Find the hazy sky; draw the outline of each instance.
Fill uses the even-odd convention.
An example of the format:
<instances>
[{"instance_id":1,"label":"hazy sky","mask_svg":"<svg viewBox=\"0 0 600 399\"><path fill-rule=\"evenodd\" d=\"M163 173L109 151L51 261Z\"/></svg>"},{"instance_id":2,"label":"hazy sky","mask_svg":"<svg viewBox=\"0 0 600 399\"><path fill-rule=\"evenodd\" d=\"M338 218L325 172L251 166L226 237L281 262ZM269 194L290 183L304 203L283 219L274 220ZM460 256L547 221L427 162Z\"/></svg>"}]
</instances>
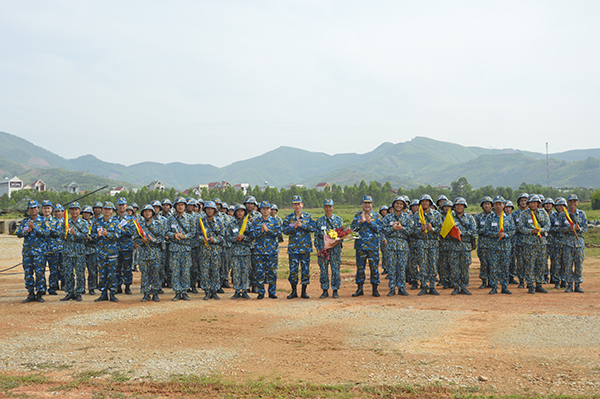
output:
<instances>
[{"instance_id":1,"label":"hazy sky","mask_svg":"<svg viewBox=\"0 0 600 399\"><path fill-rule=\"evenodd\" d=\"M142 161L204 163L220 166L259 155L282 145L329 153L368 152L383 142L403 142L418 136L489 148L511 147L544 153L546 140L552 152L578 148L600 147L600 61L600 1L324 1L26 1L0 0L0 130L20 136L69 159L90 153L104 160L128 165Z\"/></svg>"}]
</instances>

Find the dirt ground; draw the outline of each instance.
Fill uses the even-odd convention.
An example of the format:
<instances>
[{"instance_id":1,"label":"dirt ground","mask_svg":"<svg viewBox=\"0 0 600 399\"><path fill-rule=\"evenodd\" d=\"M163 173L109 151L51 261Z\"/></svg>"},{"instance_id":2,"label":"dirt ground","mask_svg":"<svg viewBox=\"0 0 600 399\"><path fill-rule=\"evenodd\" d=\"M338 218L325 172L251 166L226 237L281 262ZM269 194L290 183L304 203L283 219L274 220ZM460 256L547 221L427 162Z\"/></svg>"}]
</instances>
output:
<instances>
[{"instance_id":1,"label":"dirt ground","mask_svg":"<svg viewBox=\"0 0 600 399\"><path fill-rule=\"evenodd\" d=\"M411 384L456 387L475 393L518 394L561 394L584 395L600 394L600 328L599 307L600 259L587 258L584 267L584 294L569 294L548 288L550 293L531 295L511 285L512 295L488 295L488 289L479 289L478 264L476 258L471 268L471 296L450 296L450 290L441 290L441 296L417 296L414 290L409 297L385 297L387 280L382 279L381 297L364 296L352 299L354 264L346 258L339 299L320 299L319 275L316 261L311 264L310 299L285 300L290 285L284 278L278 281L280 299L248 300L231 300L232 290L227 290L220 300L203 301L201 295L193 295L190 302L171 302L171 292L161 296L162 302L141 303L139 289L140 273L134 273L134 295L119 295L120 303L94 303L95 296L85 295L83 302L59 302L61 296L46 296L46 303L21 304L26 295L22 273L14 275L0 274L0 373L6 376L40 372L58 381L88 370L125 375L133 381L161 380L175 374L220 375L228 380L239 381L262 377L330 384ZM0 240L0 270L20 262L20 239L1 235ZM44 396L52 393L31 385L20 387L18 392ZM284 253L280 260L280 268L287 269L287 260ZM11 271L23 272L20 267Z\"/></svg>"}]
</instances>

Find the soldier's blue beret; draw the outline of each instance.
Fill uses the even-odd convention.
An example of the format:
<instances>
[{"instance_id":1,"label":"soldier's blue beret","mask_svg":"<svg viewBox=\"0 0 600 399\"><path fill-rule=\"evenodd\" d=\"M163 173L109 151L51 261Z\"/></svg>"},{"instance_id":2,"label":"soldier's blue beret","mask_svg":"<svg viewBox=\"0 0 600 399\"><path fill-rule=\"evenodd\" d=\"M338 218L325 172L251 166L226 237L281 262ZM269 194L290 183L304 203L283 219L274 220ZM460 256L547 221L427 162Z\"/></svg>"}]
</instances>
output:
<instances>
[{"instance_id":1,"label":"soldier's blue beret","mask_svg":"<svg viewBox=\"0 0 600 399\"><path fill-rule=\"evenodd\" d=\"M55 204L53 208L53 211L64 211L64 209L62 205L60 204Z\"/></svg>"},{"instance_id":2,"label":"soldier's blue beret","mask_svg":"<svg viewBox=\"0 0 600 399\"><path fill-rule=\"evenodd\" d=\"M567 198L567 202L573 200L575 200L579 201L579 199L577 195L578 194L569 194Z\"/></svg>"},{"instance_id":3,"label":"soldier's blue beret","mask_svg":"<svg viewBox=\"0 0 600 399\"><path fill-rule=\"evenodd\" d=\"M116 209L115 205L111 202L110 201L106 201L103 206L104 209L111 209L115 210Z\"/></svg>"},{"instance_id":4,"label":"soldier's blue beret","mask_svg":"<svg viewBox=\"0 0 600 399\"><path fill-rule=\"evenodd\" d=\"M370 195L367 195L363 196L361 203L370 202L372 203L373 201L372 197Z\"/></svg>"},{"instance_id":5,"label":"soldier's blue beret","mask_svg":"<svg viewBox=\"0 0 600 399\"><path fill-rule=\"evenodd\" d=\"M92 207L88 205L85 205L82 209L82 213L86 213L86 212L91 214L92 213L93 213Z\"/></svg>"},{"instance_id":6,"label":"soldier's blue beret","mask_svg":"<svg viewBox=\"0 0 600 399\"><path fill-rule=\"evenodd\" d=\"M127 204L127 201L125 197L119 197L117 201L117 205Z\"/></svg>"},{"instance_id":7,"label":"soldier's blue beret","mask_svg":"<svg viewBox=\"0 0 600 399\"><path fill-rule=\"evenodd\" d=\"M432 197L428 194L423 194L419 199L419 203L424 200L428 200L433 203Z\"/></svg>"},{"instance_id":8,"label":"soldier's blue beret","mask_svg":"<svg viewBox=\"0 0 600 399\"><path fill-rule=\"evenodd\" d=\"M212 208L216 210L217 210L217 207L215 202L213 201L206 201L204 204L204 209L208 208Z\"/></svg>"},{"instance_id":9,"label":"soldier's blue beret","mask_svg":"<svg viewBox=\"0 0 600 399\"><path fill-rule=\"evenodd\" d=\"M49 200L43 200L41 204L42 208L44 206L51 206L52 208L52 202Z\"/></svg>"},{"instance_id":10,"label":"soldier's blue beret","mask_svg":"<svg viewBox=\"0 0 600 399\"><path fill-rule=\"evenodd\" d=\"M298 195L294 195L292 199L292 203L303 203L303 201L302 196Z\"/></svg>"},{"instance_id":11,"label":"soldier's blue beret","mask_svg":"<svg viewBox=\"0 0 600 399\"><path fill-rule=\"evenodd\" d=\"M325 199L323 202L323 206L334 206L334 203L332 199Z\"/></svg>"},{"instance_id":12,"label":"soldier's blue beret","mask_svg":"<svg viewBox=\"0 0 600 399\"><path fill-rule=\"evenodd\" d=\"M270 209L271 208L271 204L267 201L262 201L259 207L259 209L265 208L265 207Z\"/></svg>"},{"instance_id":13,"label":"soldier's blue beret","mask_svg":"<svg viewBox=\"0 0 600 399\"><path fill-rule=\"evenodd\" d=\"M97 201L93 204L92 208L103 208L103 205L101 201Z\"/></svg>"},{"instance_id":14,"label":"soldier's blue beret","mask_svg":"<svg viewBox=\"0 0 600 399\"><path fill-rule=\"evenodd\" d=\"M28 208L34 208L39 207L39 204L37 200L29 200L28 203Z\"/></svg>"},{"instance_id":15,"label":"soldier's blue beret","mask_svg":"<svg viewBox=\"0 0 600 399\"><path fill-rule=\"evenodd\" d=\"M80 204L77 202L76 201L72 202L69 206L69 209L76 208L77 208L81 209Z\"/></svg>"}]
</instances>

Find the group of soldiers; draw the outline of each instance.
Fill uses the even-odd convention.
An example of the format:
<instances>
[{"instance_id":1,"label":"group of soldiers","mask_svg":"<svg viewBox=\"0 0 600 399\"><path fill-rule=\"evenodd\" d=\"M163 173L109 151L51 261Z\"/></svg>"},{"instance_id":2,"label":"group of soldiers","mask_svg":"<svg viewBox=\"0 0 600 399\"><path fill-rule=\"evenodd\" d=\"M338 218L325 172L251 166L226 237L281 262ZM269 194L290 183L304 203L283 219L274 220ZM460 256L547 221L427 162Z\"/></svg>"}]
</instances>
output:
<instances>
[{"instance_id":1,"label":"group of soldiers","mask_svg":"<svg viewBox=\"0 0 600 399\"><path fill-rule=\"evenodd\" d=\"M334 200L326 199L323 205L325 215L315 220L303 208L302 196L297 195L292 198L293 212L283 219L278 216L278 208L267 201L258 202L253 196L246 197L243 204L230 206L216 198L210 201L181 197L154 201L140 208L121 197L115 205L109 201L82 206L76 202L68 204L68 214L60 204L28 202L28 216L19 224L16 234L23 239L23 265L28 296L23 302L44 302L44 295L56 295L61 288L67 294L60 301L81 300L86 291L86 270L88 294L93 295L98 288L101 296L94 300L118 302L117 294L130 294L136 265L140 266L142 302L159 300L165 289L171 288L175 294L172 300L190 300L189 294L204 291L204 300L218 299L224 288L234 288L233 298L250 299L249 293L257 293L257 299L277 298L277 274L280 245L288 235L289 282L292 289L287 298L308 298L307 289L310 282L310 258L314 242L320 271L321 298L339 297L341 250L344 241L353 240L356 257L356 297L364 295L365 269L369 265L373 297L378 295L380 258L389 289L388 295L409 295L405 288L420 289L419 295L439 295L435 285L453 289L452 294L472 294L468 291L471 251L476 249L480 264L481 288L491 288L490 294L495 294L499 284L502 293L509 294L508 284L515 284L531 293L546 292L542 284L550 283L569 292L584 292L581 288L584 253L583 235L587 230L586 214L578 208L577 195L553 199L523 193L518 197L517 208L500 196L483 198L480 204L482 211L473 216L466 212L467 202L460 197L452 201L441 195L436 202L426 194L412 201L406 196L397 196L389 207L383 206L375 213L372 198L365 195L351 223L352 235L339 239L336 232L344 229L342 218L334 214ZM458 233L446 235L445 222ZM50 272L47 285L45 277L47 264Z\"/></svg>"}]
</instances>

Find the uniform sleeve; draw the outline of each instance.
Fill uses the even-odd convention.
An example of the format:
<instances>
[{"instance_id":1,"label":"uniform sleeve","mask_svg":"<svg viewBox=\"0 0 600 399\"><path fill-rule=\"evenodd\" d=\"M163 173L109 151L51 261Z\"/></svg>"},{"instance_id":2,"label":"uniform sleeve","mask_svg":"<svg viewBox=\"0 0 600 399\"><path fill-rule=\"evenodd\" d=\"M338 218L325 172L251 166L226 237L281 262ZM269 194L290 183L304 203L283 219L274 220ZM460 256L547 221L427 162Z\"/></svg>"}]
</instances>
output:
<instances>
[{"instance_id":1,"label":"uniform sleeve","mask_svg":"<svg viewBox=\"0 0 600 399\"><path fill-rule=\"evenodd\" d=\"M28 221L31 219L27 218L21 221L17 229L16 234L18 237L22 238L26 235L30 233L29 227L27 225ZM27 230L25 230L25 227L27 226Z\"/></svg>"}]
</instances>

